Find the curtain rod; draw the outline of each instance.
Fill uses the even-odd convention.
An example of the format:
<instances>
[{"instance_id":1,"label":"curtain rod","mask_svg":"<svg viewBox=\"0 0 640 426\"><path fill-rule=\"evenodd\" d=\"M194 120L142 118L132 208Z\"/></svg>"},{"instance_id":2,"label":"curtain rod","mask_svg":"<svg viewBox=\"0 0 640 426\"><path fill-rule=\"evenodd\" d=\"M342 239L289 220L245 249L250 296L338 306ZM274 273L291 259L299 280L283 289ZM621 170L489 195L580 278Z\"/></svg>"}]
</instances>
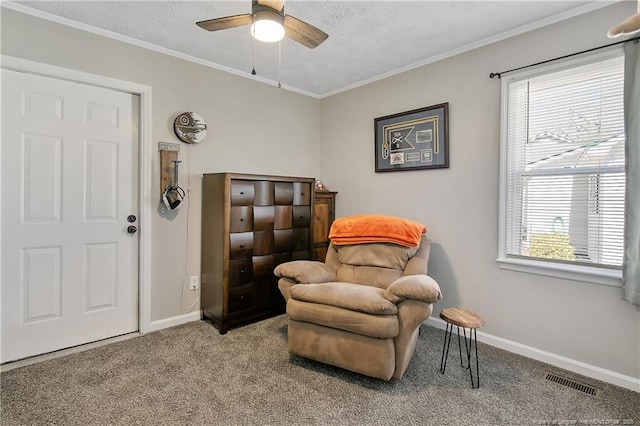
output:
<instances>
[{"instance_id":1,"label":"curtain rod","mask_svg":"<svg viewBox=\"0 0 640 426\"><path fill-rule=\"evenodd\" d=\"M501 78L502 74L510 73L516 71L532 67L550 62L555 61L582 54L616 45L624 43L631 41L635 41L636 45L640 40L640 36L632 38L589 49L574 53L551 59L520 67L505 71L494 73L493 72L489 74L489 78L492 79L496 77Z\"/></svg>"}]
</instances>

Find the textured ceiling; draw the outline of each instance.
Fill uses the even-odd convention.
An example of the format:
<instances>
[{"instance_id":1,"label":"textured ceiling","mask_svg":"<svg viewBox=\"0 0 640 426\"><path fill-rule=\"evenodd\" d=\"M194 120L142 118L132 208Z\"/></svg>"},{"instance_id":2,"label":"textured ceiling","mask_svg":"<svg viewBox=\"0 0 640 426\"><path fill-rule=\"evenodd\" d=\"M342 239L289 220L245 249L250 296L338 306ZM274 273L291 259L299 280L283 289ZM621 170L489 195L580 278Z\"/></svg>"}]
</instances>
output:
<instances>
[{"instance_id":1,"label":"textured ceiling","mask_svg":"<svg viewBox=\"0 0 640 426\"><path fill-rule=\"evenodd\" d=\"M326 96L420 64L476 44L533 28L532 23L573 15L598 8L592 1L304 1L288 0L285 6L286 13L308 22L329 34L328 40L314 50L287 39L281 43L282 55L281 80L284 87L317 97ZM251 0L231 1L19 1L15 7L28 12L32 8L188 55L217 67L251 77L253 40L247 26L215 32L208 32L196 26L195 21L250 12ZM278 44L255 42L255 66L260 80L278 81Z\"/></svg>"}]
</instances>

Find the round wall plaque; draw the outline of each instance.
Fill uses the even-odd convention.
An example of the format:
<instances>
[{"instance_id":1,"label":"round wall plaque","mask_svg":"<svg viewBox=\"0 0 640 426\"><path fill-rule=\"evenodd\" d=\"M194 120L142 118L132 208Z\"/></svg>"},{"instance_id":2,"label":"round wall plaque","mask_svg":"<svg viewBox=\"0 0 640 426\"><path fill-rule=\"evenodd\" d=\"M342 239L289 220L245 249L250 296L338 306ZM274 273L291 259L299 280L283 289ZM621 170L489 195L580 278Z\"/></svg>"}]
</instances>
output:
<instances>
[{"instance_id":1,"label":"round wall plaque","mask_svg":"<svg viewBox=\"0 0 640 426\"><path fill-rule=\"evenodd\" d=\"M207 126L202 118L199 114L192 112L184 112L177 116L174 122L174 130L179 139L188 144L196 144L202 142L206 135Z\"/></svg>"}]
</instances>

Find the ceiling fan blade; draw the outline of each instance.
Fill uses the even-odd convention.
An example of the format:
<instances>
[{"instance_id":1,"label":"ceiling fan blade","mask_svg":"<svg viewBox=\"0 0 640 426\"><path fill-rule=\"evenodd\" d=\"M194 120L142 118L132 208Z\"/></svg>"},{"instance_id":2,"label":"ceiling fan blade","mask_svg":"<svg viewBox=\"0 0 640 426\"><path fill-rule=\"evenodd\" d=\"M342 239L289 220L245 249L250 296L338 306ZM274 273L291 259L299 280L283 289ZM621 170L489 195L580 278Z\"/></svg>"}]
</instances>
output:
<instances>
[{"instance_id":1,"label":"ceiling fan blade","mask_svg":"<svg viewBox=\"0 0 640 426\"><path fill-rule=\"evenodd\" d=\"M312 49L318 46L328 38L327 34L312 25L287 14L284 18L285 35L297 42L302 44L307 47Z\"/></svg>"},{"instance_id":2,"label":"ceiling fan blade","mask_svg":"<svg viewBox=\"0 0 640 426\"><path fill-rule=\"evenodd\" d=\"M626 35L630 35L640 31L640 10L639 12L631 16L625 20L621 23L611 28L607 34L609 38L615 38L619 36ZM640 2L639 7L640 9Z\"/></svg>"},{"instance_id":3,"label":"ceiling fan blade","mask_svg":"<svg viewBox=\"0 0 640 426\"><path fill-rule=\"evenodd\" d=\"M242 15L237 15L225 17L218 18L202 21L196 22L196 25L206 30L211 31L215 31L252 24L252 15L248 14L244 14Z\"/></svg>"},{"instance_id":4,"label":"ceiling fan blade","mask_svg":"<svg viewBox=\"0 0 640 426\"><path fill-rule=\"evenodd\" d=\"M284 6L285 0L257 0L258 4L272 8L279 12L282 11L282 10Z\"/></svg>"}]
</instances>

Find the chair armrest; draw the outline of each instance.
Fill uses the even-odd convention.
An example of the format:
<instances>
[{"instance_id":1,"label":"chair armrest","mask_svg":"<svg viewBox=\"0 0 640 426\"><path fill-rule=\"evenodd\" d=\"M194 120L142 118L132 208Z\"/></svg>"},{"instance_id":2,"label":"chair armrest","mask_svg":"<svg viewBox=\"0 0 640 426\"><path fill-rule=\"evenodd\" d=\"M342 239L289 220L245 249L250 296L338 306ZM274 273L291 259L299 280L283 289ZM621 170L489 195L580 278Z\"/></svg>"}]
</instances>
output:
<instances>
[{"instance_id":1,"label":"chair armrest","mask_svg":"<svg viewBox=\"0 0 640 426\"><path fill-rule=\"evenodd\" d=\"M393 303L397 304L406 299L410 299L422 301L429 303L434 303L440 300L442 296L440 289L436 281L426 275L412 275L398 278L388 286L383 296Z\"/></svg>"},{"instance_id":2,"label":"chair armrest","mask_svg":"<svg viewBox=\"0 0 640 426\"><path fill-rule=\"evenodd\" d=\"M299 260L284 263L279 265L275 268L274 272L275 276L288 278L302 284L315 283L322 283L326 282L337 281L337 276L334 270L333 270L322 262L316 261Z\"/></svg>"}]
</instances>

